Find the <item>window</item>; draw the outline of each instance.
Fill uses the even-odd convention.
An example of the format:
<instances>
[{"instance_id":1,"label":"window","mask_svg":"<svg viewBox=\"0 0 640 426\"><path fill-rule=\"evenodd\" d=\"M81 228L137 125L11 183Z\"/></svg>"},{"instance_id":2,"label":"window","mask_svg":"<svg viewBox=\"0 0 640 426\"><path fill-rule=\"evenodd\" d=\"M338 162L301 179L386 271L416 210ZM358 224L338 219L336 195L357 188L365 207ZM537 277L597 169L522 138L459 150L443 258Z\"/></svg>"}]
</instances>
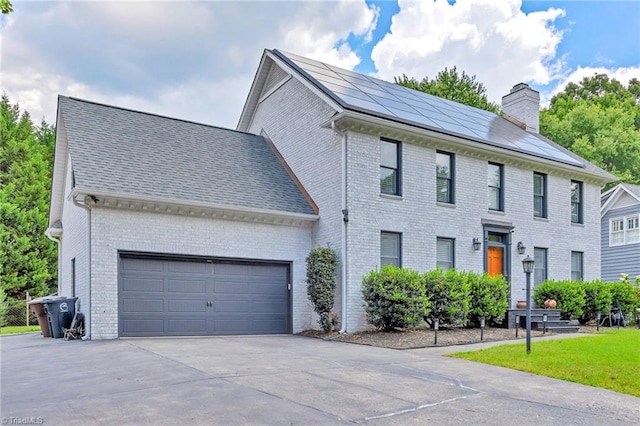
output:
<instances>
[{"instance_id":1,"label":"window","mask_svg":"<svg viewBox=\"0 0 640 426\"><path fill-rule=\"evenodd\" d=\"M571 181L571 219L572 223L583 223L583 209L582 205L583 195L583 186L582 182L575 181Z\"/></svg>"},{"instance_id":2,"label":"window","mask_svg":"<svg viewBox=\"0 0 640 426\"><path fill-rule=\"evenodd\" d=\"M72 259L71 260L71 297L75 297L76 295L76 259L74 258Z\"/></svg>"},{"instance_id":3,"label":"window","mask_svg":"<svg viewBox=\"0 0 640 426\"><path fill-rule=\"evenodd\" d=\"M628 244L634 244L640 242L640 215L633 215L635 216L630 216L612 219L610 221L610 228L609 245L614 246Z\"/></svg>"},{"instance_id":4,"label":"window","mask_svg":"<svg viewBox=\"0 0 640 426\"><path fill-rule=\"evenodd\" d=\"M386 140L381 140L380 145L381 156L380 171L380 190L382 194L400 195L400 143Z\"/></svg>"},{"instance_id":5,"label":"window","mask_svg":"<svg viewBox=\"0 0 640 426\"><path fill-rule=\"evenodd\" d=\"M533 201L534 203L534 217L547 218L547 199L546 195L547 189L547 175L540 173L534 173Z\"/></svg>"},{"instance_id":6,"label":"window","mask_svg":"<svg viewBox=\"0 0 640 426\"><path fill-rule=\"evenodd\" d=\"M543 282L547 279L547 248L539 248L535 247L534 250L534 286Z\"/></svg>"},{"instance_id":7,"label":"window","mask_svg":"<svg viewBox=\"0 0 640 426\"><path fill-rule=\"evenodd\" d=\"M581 281L583 278L583 252L577 252L571 251L571 281Z\"/></svg>"},{"instance_id":8,"label":"window","mask_svg":"<svg viewBox=\"0 0 640 426\"><path fill-rule=\"evenodd\" d=\"M436 252L437 260L436 265L446 271L449 269L454 268L454 239L444 238L437 238L437 248Z\"/></svg>"},{"instance_id":9,"label":"window","mask_svg":"<svg viewBox=\"0 0 640 426\"><path fill-rule=\"evenodd\" d=\"M503 200L503 166L499 164L489 163L488 166L488 197L489 201L488 206L489 210L504 211Z\"/></svg>"},{"instance_id":10,"label":"window","mask_svg":"<svg viewBox=\"0 0 640 426\"><path fill-rule=\"evenodd\" d=\"M640 219L639 215L634 217L627 217L626 220L627 226L625 234L626 236L626 244L631 244L640 242Z\"/></svg>"},{"instance_id":11,"label":"window","mask_svg":"<svg viewBox=\"0 0 640 426\"><path fill-rule=\"evenodd\" d=\"M399 267L401 266L401 234L389 232L381 232L381 246L380 244L381 267L387 265L391 265Z\"/></svg>"},{"instance_id":12,"label":"window","mask_svg":"<svg viewBox=\"0 0 640 426\"><path fill-rule=\"evenodd\" d=\"M454 204L454 192L453 194L454 186L454 155L449 153L441 152L436 152L436 158L437 198L437 202L447 203Z\"/></svg>"}]
</instances>

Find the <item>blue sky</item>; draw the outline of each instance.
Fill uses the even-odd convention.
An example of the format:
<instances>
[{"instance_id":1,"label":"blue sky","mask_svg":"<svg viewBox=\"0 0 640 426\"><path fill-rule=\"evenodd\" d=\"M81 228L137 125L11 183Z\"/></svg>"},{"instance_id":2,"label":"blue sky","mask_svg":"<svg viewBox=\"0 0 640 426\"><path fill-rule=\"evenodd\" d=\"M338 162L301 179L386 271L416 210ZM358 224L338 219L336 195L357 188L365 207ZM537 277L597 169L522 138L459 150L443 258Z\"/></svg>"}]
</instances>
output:
<instances>
[{"instance_id":1,"label":"blue sky","mask_svg":"<svg viewBox=\"0 0 640 426\"><path fill-rule=\"evenodd\" d=\"M632 77L640 78L640 1L597 1L443 0L418 2L365 0L284 2L260 1L154 2L110 1L40 2L15 0L15 12L0 21L2 90L39 120L55 121L56 95L61 94L232 128L236 125L264 48L277 48L389 80L402 73L418 78L435 76L442 68L456 66L484 83L492 101L497 102L515 84L523 80L539 90L545 103L568 83L603 71L626 83Z\"/></svg>"}]
</instances>

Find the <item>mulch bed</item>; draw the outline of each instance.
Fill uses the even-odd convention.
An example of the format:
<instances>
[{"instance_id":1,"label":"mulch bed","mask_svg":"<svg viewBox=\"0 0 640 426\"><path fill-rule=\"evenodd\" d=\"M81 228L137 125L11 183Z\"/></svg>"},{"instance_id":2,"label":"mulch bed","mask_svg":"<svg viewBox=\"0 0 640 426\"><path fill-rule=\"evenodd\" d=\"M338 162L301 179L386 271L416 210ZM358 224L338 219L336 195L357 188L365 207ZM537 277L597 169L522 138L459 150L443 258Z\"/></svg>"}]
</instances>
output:
<instances>
[{"instance_id":1,"label":"mulch bed","mask_svg":"<svg viewBox=\"0 0 640 426\"><path fill-rule=\"evenodd\" d=\"M427 327L412 329L401 329L390 332L370 331L344 334L340 335L336 332L326 333L316 330L303 331L300 335L316 337L329 340L395 349L410 349L439 346L462 345L476 343L480 343L480 329L460 327L442 328L438 331L437 346L434 342L435 332ZM515 329L485 327L483 342L505 341L516 340ZM579 328L579 333L590 333L595 332L595 327L585 326ZM523 329L519 329L517 341L524 341L527 332ZM543 336L543 331L532 330L531 337ZM554 334L547 332L547 336Z\"/></svg>"}]
</instances>

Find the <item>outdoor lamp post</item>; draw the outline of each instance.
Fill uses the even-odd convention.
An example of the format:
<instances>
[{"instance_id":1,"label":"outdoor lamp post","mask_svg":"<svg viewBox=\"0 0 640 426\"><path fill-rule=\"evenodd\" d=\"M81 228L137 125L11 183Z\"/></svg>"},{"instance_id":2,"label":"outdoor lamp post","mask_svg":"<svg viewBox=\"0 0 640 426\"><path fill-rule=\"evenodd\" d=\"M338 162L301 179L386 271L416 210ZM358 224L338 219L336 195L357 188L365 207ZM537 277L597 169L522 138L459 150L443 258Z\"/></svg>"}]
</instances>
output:
<instances>
[{"instance_id":1,"label":"outdoor lamp post","mask_svg":"<svg viewBox=\"0 0 640 426\"><path fill-rule=\"evenodd\" d=\"M520 315L516 314L515 317L515 326L516 324L515 330L516 328L515 334L516 340L518 337L518 330L520 326Z\"/></svg>"},{"instance_id":2,"label":"outdoor lamp post","mask_svg":"<svg viewBox=\"0 0 640 426\"><path fill-rule=\"evenodd\" d=\"M437 338L439 327L439 318L434 318L433 323L434 321L434 345L437 345Z\"/></svg>"},{"instance_id":3,"label":"outdoor lamp post","mask_svg":"<svg viewBox=\"0 0 640 426\"><path fill-rule=\"evenodd\" d=\"M530 278L534 268L534 259L527 255L527 257L522 261L524 273L526 274L526 351L528 355L531 350L531 285Z\"/></svg>"},{"instance_id":4,"label":"outdoor lamp post","mask_svg":"<svg viewBox=\"0 0 640 426\"><path fill-rule=\"evenodd\" d=\"M598 333L600 331L601 315L601 311L597 311L596 314L596 325Z\"/></svg>"},{"instance_id":5,"label":"outdoor lamp post","mask_svg":"<svg viewBox=\"0 0 640 426\"><path fill-rule=\"evenodd\" d=\"M481 341L483 341L483 337L485 325L485 317L481 317L480 320L481 337Z\"/></svg>"},{"instance_id":6,"label":"outdoor lamp post","mask_svg":"<svg viewBox=\"0 0 640 426\"><path fill-rule=\"evenodd\" d=\"M546 324L548 320L548 315L549 314L545 313L543 315L543 334L546 334Z\"/></svg>"}]
</instances>

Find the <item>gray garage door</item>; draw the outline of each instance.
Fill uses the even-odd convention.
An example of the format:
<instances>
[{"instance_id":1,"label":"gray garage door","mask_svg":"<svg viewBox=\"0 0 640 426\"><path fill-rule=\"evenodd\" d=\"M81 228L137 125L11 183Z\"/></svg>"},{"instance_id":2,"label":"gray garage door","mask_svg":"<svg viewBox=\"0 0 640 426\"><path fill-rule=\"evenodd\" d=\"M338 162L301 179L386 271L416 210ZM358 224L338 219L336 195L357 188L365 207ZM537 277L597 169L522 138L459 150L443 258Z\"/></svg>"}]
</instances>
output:
<instances>
[{"instance_id":1,"label":"gray garage door","mask_svg":"<svg viewBox=\"0 0 640 426\"><path fill-rule=\"evenodd\" d=\"M144 336L200 335L288 333L289 329L289 293L288 286L289 266L284 264L167 259L122 255L120 259L119 276L119 335L125 337Z\"/></svg>"}]
</instances>

